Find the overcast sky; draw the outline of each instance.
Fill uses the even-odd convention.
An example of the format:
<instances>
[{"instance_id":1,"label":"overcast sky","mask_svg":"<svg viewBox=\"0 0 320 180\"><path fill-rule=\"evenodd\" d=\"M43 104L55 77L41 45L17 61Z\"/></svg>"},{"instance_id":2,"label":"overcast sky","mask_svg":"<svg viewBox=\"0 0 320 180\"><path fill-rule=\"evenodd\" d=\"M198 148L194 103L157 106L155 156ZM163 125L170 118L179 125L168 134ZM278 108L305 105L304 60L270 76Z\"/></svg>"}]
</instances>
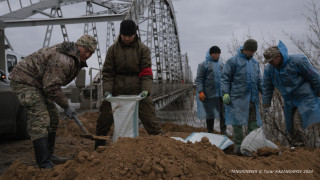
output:
<instances>
[{"instance_id":1,"label":"overcast sky","mask_svg":"<svg viewBox=\"0 0 320 180\"><path fill-rule=\"evenodd\" d=\"M307 29L306 20L303 14L306 14L305 4L311 2L311 0L173 0L173 3L176 16L182 53L187 53L189 58L189 62L195 78L198 63L202 62L208 49L215 44L223 50L221 56L224 61L232 56L228 52L228 45L231 45L233 36L243 43L246 39L246 35L250 34L253 38L257 40L260 46L263 42L263 38L266 40L281 40L288 46L290 54L298 52L289 39L285 36L283 32L291 34L298 39L302 39ZM46 25L39 27L17 28L10 28L6 30L6 34L15 50L24 54L29 54L42 47L43 42L46 30ZM67 29L70 41L75 41L83 32L83 24L79 25L67 25ZM53 35L50 45L62 42L63 41L60 28L59 26L54 26ZM65 7L62 7L64 14L77 13L82 16L85 12L85 6L76 6L66 11ZM105 54L105 31L99 31L100 46L102 49L102 57L104 60ZM4 14L8 9L5 2L0 2L0 15ZM105 29L105 23L97 23L98 28ZM96 66L95 60L90 60L88 66Z\"/></svg>"},{"instance_id":2,"label":"overcast sky","mask_svg":"<svg viewBox=\"0 0 320 180\"><path fill-rule=\"evenodd\" d=\"M227 49L228 44L231 45L233 35L242 43L246 40L246 36L249 32L258 42L258 47L263 42L263 38L266 40L281 40L289 47L289 53L298 53L296 47L292 45L291 41L284 35L284 31L299 39L303 37L307 29L306 20L303 14L306 14L305 4L312 2L309 0L173 0L179 31L181 48L183 53L187 52L192 70L194 75L196 74L197 64L204 61L207 50L214 45L218 46L222 49L221 57L226 60L231 57Z\"/></svg>"}]
</instances>

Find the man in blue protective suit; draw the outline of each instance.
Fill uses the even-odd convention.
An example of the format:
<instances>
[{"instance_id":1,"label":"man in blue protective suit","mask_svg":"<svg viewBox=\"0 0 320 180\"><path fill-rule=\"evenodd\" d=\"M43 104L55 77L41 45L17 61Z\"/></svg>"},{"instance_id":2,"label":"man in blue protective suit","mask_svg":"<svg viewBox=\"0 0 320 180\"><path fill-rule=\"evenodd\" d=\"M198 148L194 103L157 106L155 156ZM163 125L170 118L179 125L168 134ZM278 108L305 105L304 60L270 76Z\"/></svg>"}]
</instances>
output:
<instances>
[{"instance_id":1,"label":"man in blue protective suit","mask_svg":"<svg viewBox=\"0 0 320 180\"><path fill-rule=\"evenodd\" d=\"M206 119L207 129L209 133L213 133L214 126L214 122L215 118L220 119L220 130L221 134L226 134L226 128L224 114L224 107L222 98L221 87L221 75L224 64L220 59L221 49L217 46L212 46L208 51L206 55L206 60L198 65L196 81L196 85L197 93L199 93L199 100L203 102L203 106L205 110L205 115Z\"/></svg>"},{"instance_id":2,"label":"man in blue protective suit","mask_svg":"<svg viewBox=\"0 0 320 180\"><path fill-rule=\"evenodd\" d=\"M252 131L258 127L256 126L262 126L261 116L259 110L259 91L262 92L262 80L259 65L257 61L253 57L257 49L258 45L256 40L252 39L249 39L245 41L244 45L237 50L237 54L229 59L226 63L224 67L221 80L222 86L223 101L226 105L226 109L225 113L226 119L226 125L232 125L233 129L233 139L235 144L234 149L234 153L237 155L241 155L240 151L240 147L243 140L242 126L248 126L248 134Z\"/></svg>"},{"instance_id":3,"label":"man in blue protective suit","mask_svg":"<svg viewBox=\"0 0 320 180\"><path fill-rule=\"evenodd\" d=\"M320 76L318 71L313 67L305 56L300 54L294 55L288 55L287 47L280 40L278 45L267 48L263 54L265 59L264 64L269 63L264 70L263 83L263 108L270 108L274 89L276 87L281 93L284 100L284 112L286 123L286 131L289 133L291 141L291 146L305 146L306 135L301 126L305 128L311 124L320 122Z\"/></svg>"}]
</instances>

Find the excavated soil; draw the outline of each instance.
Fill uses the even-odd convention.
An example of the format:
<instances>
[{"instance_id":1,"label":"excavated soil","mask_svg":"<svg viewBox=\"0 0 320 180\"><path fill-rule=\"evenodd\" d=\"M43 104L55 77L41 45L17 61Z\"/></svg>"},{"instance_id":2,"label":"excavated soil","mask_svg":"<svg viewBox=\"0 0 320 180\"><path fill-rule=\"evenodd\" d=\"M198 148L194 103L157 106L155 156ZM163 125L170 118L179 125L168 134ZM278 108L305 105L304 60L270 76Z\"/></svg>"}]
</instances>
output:
<instances>
[{"instance_id":1,"label":"excavated soil","mask_svg":"<svg viewBox=\"0 0 320 180\"><path fill-rule=\"evenodd\" d=\"M180 137L185 138L193 132L205 132L205 128L198 128L185 125L179 125L168 122L162 123L161 125L165 135L149 136L143 128L140 129L138 138L120 138L116 143L111 143L104 147L99 147L96 151L93 149L94 141L80 137L81 132L78 126L71 120L62 119L60 127L57 133L56 148L55 152L57 155L71 158L65 164L57 165L51 170L38 169L35 163L31 140L19 141L4 141L0 142L0 166L1 180L15 179L24 180L34 179L81 180L120 179L172 179L176 180L181 179L320 179L320 149L304 148L297 148L293 149L286 147L280 147L280 154L272 149L262 148L252 157L244 157L232 155L232 146L223 151L215 146L210 144L207 138L203 138L201 142L193 144L189 142L185 143L169 137ZM92 134L94 133L96 121L98 113L86 113L78 117Z\"/></svg>"}]
</instances>

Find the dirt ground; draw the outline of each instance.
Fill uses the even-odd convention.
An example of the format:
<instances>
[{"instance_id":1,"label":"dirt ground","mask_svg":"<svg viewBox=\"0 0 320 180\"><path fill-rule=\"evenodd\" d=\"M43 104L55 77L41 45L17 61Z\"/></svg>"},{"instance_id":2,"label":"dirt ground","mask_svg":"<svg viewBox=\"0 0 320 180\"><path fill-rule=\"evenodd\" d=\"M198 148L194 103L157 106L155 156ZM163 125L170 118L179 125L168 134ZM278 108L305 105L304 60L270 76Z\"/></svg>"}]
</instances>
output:
<instances>
[{"instance_id":1,"label":"dirt ground","mask_svg":"<svg viewBox=\"0 0 320 180\"><path fill-rule=\"evenodd\" d=\"M169 137L180 137L185 138L193 132L205 132L205 128L197 128L185 125L177 125L170 122L161 123L165 135L149 136L143 128L140 129L138 138L121 138L115 143L111 143L104 147L100 147L94 152L94 141L80 137L81 132L78 126L71 120L61 119L61 124L57 134L55 154L61 156L71 158L65 164L57 165L51 170L38 169L35 162L31 140L19 141L0 141L0 180L49 179L69 180L72 179L80 180L122 179L212 179L320 179L320 149L302 148L291 149L287 147L280 147L281 153L275 156L268 148L260 149L254 157L244 157L232 155L232 146L223 151L209 143L207 138L203 138L202 141L194 144L180 142ZM92 134L94 133L96 121L98 113L86 113L78 117Z\"/></svg>"}]
</instances>

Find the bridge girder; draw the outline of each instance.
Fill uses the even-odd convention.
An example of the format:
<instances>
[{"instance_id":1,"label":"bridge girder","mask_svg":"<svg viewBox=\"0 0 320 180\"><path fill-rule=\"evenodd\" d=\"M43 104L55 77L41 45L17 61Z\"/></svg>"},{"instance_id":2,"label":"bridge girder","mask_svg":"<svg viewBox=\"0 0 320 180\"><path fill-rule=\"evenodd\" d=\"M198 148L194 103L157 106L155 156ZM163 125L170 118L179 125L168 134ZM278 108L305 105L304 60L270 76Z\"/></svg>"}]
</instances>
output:
<instances>
[{"instance_id":1,"label":"bridge girder","mask_svg":"<svg viewBox=\"0 0 320 180\"><path fill-rule=\"evenodd\" d=\"M184 73L182 63L178 29L173 6L171 0L119 0L115 1L111 0L91 0L92 3L107 10L103 11L97 12L85 16L71 17L63 17L59 18L50 16L45 19L28 18L40 13L44 14L47 9L59 6L65 6L87 2L87 0L39 0L35 3L32 2L37 0L32 0L30 5L23 7L19 9L0 16L0 21L5 28L10 28L32 26L57 25L65 24L63 25L99 22L118 22L124 19L132 19L137 23L139 36L142 42L149 42L148 45L151 51L152 63L152 69L154 73L154 81L160 83L181 83ZM151 34L157 34L158 38L158 43L155 47L155 39L149 36ZM155 26L150 28L151 22L155 20ZM0 0L0 4L6 1L9 5L9 0ZM114 41L115 37L111 38L106 38L110 41ZM115 31L114 26L107 26L113 28L111 32ZM150 15L149 11L153 11L152 18ZM156 55L159 59L156 63L155 59ZM107 44L112 44L112 42L107 42ZM155 66L158 62L159 67ZM116 33L112 33L113 37ZM154 28L156 26L160 28Z\"/></svg>"}]
</instances>

